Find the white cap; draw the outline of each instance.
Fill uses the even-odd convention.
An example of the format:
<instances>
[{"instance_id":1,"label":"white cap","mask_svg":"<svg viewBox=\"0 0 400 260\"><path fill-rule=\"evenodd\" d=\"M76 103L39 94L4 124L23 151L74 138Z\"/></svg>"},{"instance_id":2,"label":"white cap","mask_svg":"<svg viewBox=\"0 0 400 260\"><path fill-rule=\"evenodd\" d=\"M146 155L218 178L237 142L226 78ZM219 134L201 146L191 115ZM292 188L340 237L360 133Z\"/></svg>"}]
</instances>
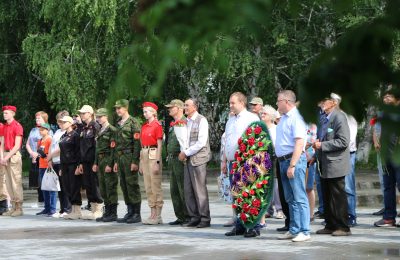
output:
<instances>
[{"instance_id":1,"label":"white cap","mask_svg":"<svg viewBox=\"0 0 400 260\"><path fill-rule=\"evenodd\" d=\"M339 97L339 95L335 93L331 93L330 95L331 99L336 100L338 104L339 103L340 103L342 99L340 95Z\"/></svg>"},{"instance_id":2,"label":"white cap","mask_svg":"<svg viewBox=\"0 0 400 260\"><path fill-rule=\"evenodd\" d=\"M93 108L89 105L85 105L79 110L77 110L81 113L89 113L94 114L94 112Z\"/></svg>"},{"instance_id":3,"label":"white cap","mask_svg":"<svg viewBox=\"0 0 400 260\"><path fill-rule=\"evenodd\" d=\"M68 122L72 124L73 124L73 121L72 117L68 116L65 116L60 119L59 120L63 122Z\"/></svg>"}]
</instances>

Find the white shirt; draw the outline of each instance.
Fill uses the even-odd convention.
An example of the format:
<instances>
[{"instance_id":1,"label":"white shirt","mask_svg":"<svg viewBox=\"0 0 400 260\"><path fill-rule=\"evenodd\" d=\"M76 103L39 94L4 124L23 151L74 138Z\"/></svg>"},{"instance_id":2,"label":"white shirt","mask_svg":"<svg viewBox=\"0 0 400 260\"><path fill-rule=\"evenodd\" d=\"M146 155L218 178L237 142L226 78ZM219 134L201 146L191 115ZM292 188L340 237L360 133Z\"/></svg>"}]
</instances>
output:
<instances>
[{"instance_id":1,"label":"white shirt","mask_svg":"<svg viewBox=\"0 0 400 260\"><path fill-rule=\"evenodd\" d=\"M277 126L275 124L273 125L269 128L268 129L270 136L273 146L274 147L275 147L276 139L276 130Z\"/></svg>"},{"instance_id":2,"label":"white shirt","mask_svg":"<svg viewBox=\"0 0 400 260\"><path fill-rule=\"evenodd\" d=\"M356 138L357 138L358 124L354 117L345 113L347 119L348 125L350 129L350 145L349 143L350 152L354 152L357 151Z\"/></svg>"},{"instance_id":3,"label":"white shirt","mask_svg":"<svg viewBox=\"0 0 400 260\"><path fill-rule=\"evenodd\" d=\"M185 155L188 157L194 155L199 152L202 148L206 146L209 136L209 127L207 119L203 117L200 121L199 126L199 132L198 139L195 143L189 143L189 147L188 149L184 150ZM188 138L189 142L190 142L190 135L192 127L192 126L198 115L199 115L197 111L196 111L191 118L187 117L187 122Z\"/></svg>"},{"instance_id":4,"label":"white shirt","mask_svg":"<svg viewBox=\"0 0 400 260\"><path fill-rule=\"evenodd\" d=\"M64 130L58 129L53 136L51 144L51 150L52 152L56 150L57 148L59 151L59 143L62 136L65 132ZM52 162L55 164L60 164L60 156L57 156L52 158Z\"/></svg>"},{"instance_id":5,"label":"white shirt","mask_svg":"<svg viewBox=\"0 0 400 260\"><path fill-rule=\"evenodd\" d=\"M225 130L226 137L225 148L225 154L228 161L235 161L234 155L238 147L238 141L246 129L250 124L254 122L259 121L259 117L255 114L248 111L245 109L237 115L230 116L226 125Z\"/></svg>"}]
</instances>

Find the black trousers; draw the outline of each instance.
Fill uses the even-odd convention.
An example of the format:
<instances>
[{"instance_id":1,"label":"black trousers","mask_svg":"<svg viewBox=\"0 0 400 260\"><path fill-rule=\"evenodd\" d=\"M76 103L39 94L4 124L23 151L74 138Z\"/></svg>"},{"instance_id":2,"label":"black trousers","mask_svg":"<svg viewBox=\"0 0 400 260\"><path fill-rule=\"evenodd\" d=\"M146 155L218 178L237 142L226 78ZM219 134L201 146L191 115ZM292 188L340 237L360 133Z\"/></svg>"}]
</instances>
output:
<instances>
[{"instance_id":1,"label":"black trousers","mask_svg":"<svg viewBox=\"0 0 400 260\"><path fill-rule=\"evenodd\" d=\"M71 208L71 205L82 205L82 200L80 191L82 186L82 175L75 175L75 171L77 167L77 164L73 163L71 164L61 164L62 178L62 184L65 189L64 190L64 195L65 199L66 207Z\"/></svg>"},{"instance_id":2,"label":"black trousers","mask_svg":"<svg viewBox=\"0 0 400 260\"><path fill-rule=\"evenodd\" d=\"M281 176L280 171L280 167L279 162L276 158L276 174L278 182L279 193L279 197L281 202L282 210L284 214L286 217L285 222L285 226L289 227L290 221L289 207L287 203L285 198L284 193Z\"/></svg>"},{"instance_id":3,"label":"black trousers","mask_svg":"<svg viewBox=\"0 0 400 260\"><path fill-rule=\"evenodd\" d=\"M95 174L92 170L93 163L82 163L83 169L83 177L84 187L86 191L88 202L99 203L99 204L103 203L103 200L100 192L98 176L96 172Z\"/></svg>"},{"instance_id":4,"label":"black trousers","mask_svg":"<svg viewBox=\"0 0 400 260\"><path fill-rule=\"evenodd\" d=\"M54 170L58 175L60 183L61 190L58 192L58 196L60 204L60 214L65 212L67 213L71 212L71 204L67 202L69 201L67 197L65 195L65 191L64 193L65 188L62 180L63 176L61 174L60 176L60 171L61 167L60 164L53 164L53 168Z\"/></svg>"},{"instance_id":5,"label":"black trousers","mask_svg":"<svg viewBox=\"0 0 400 260\"><path fill-rule=\"evenodd\" d=\"M326 224L325 228L335 231L336 230L350 231L348 224L348 213L347 209L348 207L347 196L345 190L345 176L337 178L321 178L321 187L323 195L324 207L324 213Z\"/></svg>"}]
</instances>

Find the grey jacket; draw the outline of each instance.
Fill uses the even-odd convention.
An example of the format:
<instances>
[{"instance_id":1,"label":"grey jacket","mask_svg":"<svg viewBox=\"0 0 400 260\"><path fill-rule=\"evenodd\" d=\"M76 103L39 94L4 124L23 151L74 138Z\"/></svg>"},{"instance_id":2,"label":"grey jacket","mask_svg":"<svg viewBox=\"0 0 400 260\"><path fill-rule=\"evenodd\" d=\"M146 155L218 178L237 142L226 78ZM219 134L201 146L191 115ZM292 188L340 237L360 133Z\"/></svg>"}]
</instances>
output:
<instances>
[{"instance_id":1,"label":"grey jacket","mask_svg":"<svg viewBox=\"0 0 400 260\"><path fill-rule=\"evenodd\" d=\"M316 156L317 154L318 164L322 178L336 178L346 176L350 171L350 152L349 148L350 140L350 130L347 121L346 115L342 111L335 109L331 114L329 118L327 132L322 138L321 149L317 151Z\"/></svg>"}]
</instances>

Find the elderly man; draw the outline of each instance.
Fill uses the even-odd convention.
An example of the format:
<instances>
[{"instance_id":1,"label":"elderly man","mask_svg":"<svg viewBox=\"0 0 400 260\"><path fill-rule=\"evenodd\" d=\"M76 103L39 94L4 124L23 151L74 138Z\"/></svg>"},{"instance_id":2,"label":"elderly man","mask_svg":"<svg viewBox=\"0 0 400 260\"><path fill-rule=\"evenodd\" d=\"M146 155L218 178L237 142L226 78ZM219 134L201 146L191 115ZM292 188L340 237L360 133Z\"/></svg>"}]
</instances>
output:
<instances>
[{"instance_id":1,"label":"elderly man","mask_svg":"<svg viewBox=\"0 0 400 260\"><path fill-rule=\"evenodd\" d=\"M348 223L351 228L357 225L356 218L357 218L356 211L356 204L357 200L356 193L355 170L356 158L357 145L356 143L358 127L358 123L353 116L349 115L343 111L341 111L345 113L348 125L350 130L350 170L349 174L345 178L345 188L347 196L348 204ZM340 109L340 105L342 98L338 95L334 93L331 93L330 97L338 103L338 109Z\"/></svg>"},{"instance_id":2,"label":"elderly man","mask_svg":"<svg viewBox=\"0 0 400 260\"><path fill-rule=\"evenodd\" d=\"M348 223L348 212L347 214L348 205L345 187L345 176L349 174L350 170L350 153L349 149L350 137L350 131L345 114L338 108L337 100L332 98L325 101L324 105L324 109L327 116L321 127L321 140L317 140L314 144L316 151L316 155L321 176L321 182L324 204L325 228L317 231L317 234L330 234L334 236L346 236L351 235L350 229Z\"/></svg>"},{"instance_id":3,"label":"elderly man","mask_svg":"<svg viewBox=\"0 0 400 260\"><path fill-rule=\"evenodd\" d=\"M289 207L290 220L289 231L277 239L290 239L294 242L302 242L310 239L310 213L308 199L306 194L305 185L306 166L307 162L304 152L307 132L306 131L306 125L296 106L296 97L293 91L287 90L279 91L277 102L278 110L283 114L277 128L275 151L280 165L280 171L285 197Z\"/></svg>"},{"instance_id":4,"label":"elderly man","mask_svg":"<svg viewBox=\"0 0 400 260\"><path fill-rule=\"evenodd\" d=\"M209 142L209 128L207 119L197 112L199 107L197 100L192 98L185 101L184 107L185 113L187 116L188 144L189 147L180 153L178 157L181 161L187 160L186 161L184 176L184 183L185 197L188 213L191 219L186 226L191 227L203 228L210 227L211 217L210 218L209 202L206 177L206 169L207 163L210 159L211 153Z\"/></svg>"},{"instance_id":5,"label":"elderly man","mask_svg":"<svg viewBox=\"0 0 400 260\"><path fill-rule=\"evenodd\" d=\"M249 103L251 107L251 112L257 115L258 116L260 116L260 112L262 111L263 107L263 100L259 97L254 97Z\"/></svg>"},{"instance_id":6,"label":"elderly man","mask_svg":"<svg viewBox=\"0 0 400 260\"><path fill-rule=\"evenodd\" d=\"M229 119L226 125L225 130L225 139L226 137L225 149L222 162L222 170L225 174L229 174L230 182L232 182L231 175L229 173L232 168L232 164L235 159L235 153L238 148L238 140L242 135L247 127L253 122L260 120L257 115L246 110L247 98L243 93L239 92L235 92L231 94L229 101L230 111L233 115ZM243 234L247 237L253 237L261 234L257 231L250 231L245 235L245 229L236 218L236 214L234 210L234 221L236 224L232 231L226 233L225 236L243 235Z\"/></svg>"}]
</instances>

